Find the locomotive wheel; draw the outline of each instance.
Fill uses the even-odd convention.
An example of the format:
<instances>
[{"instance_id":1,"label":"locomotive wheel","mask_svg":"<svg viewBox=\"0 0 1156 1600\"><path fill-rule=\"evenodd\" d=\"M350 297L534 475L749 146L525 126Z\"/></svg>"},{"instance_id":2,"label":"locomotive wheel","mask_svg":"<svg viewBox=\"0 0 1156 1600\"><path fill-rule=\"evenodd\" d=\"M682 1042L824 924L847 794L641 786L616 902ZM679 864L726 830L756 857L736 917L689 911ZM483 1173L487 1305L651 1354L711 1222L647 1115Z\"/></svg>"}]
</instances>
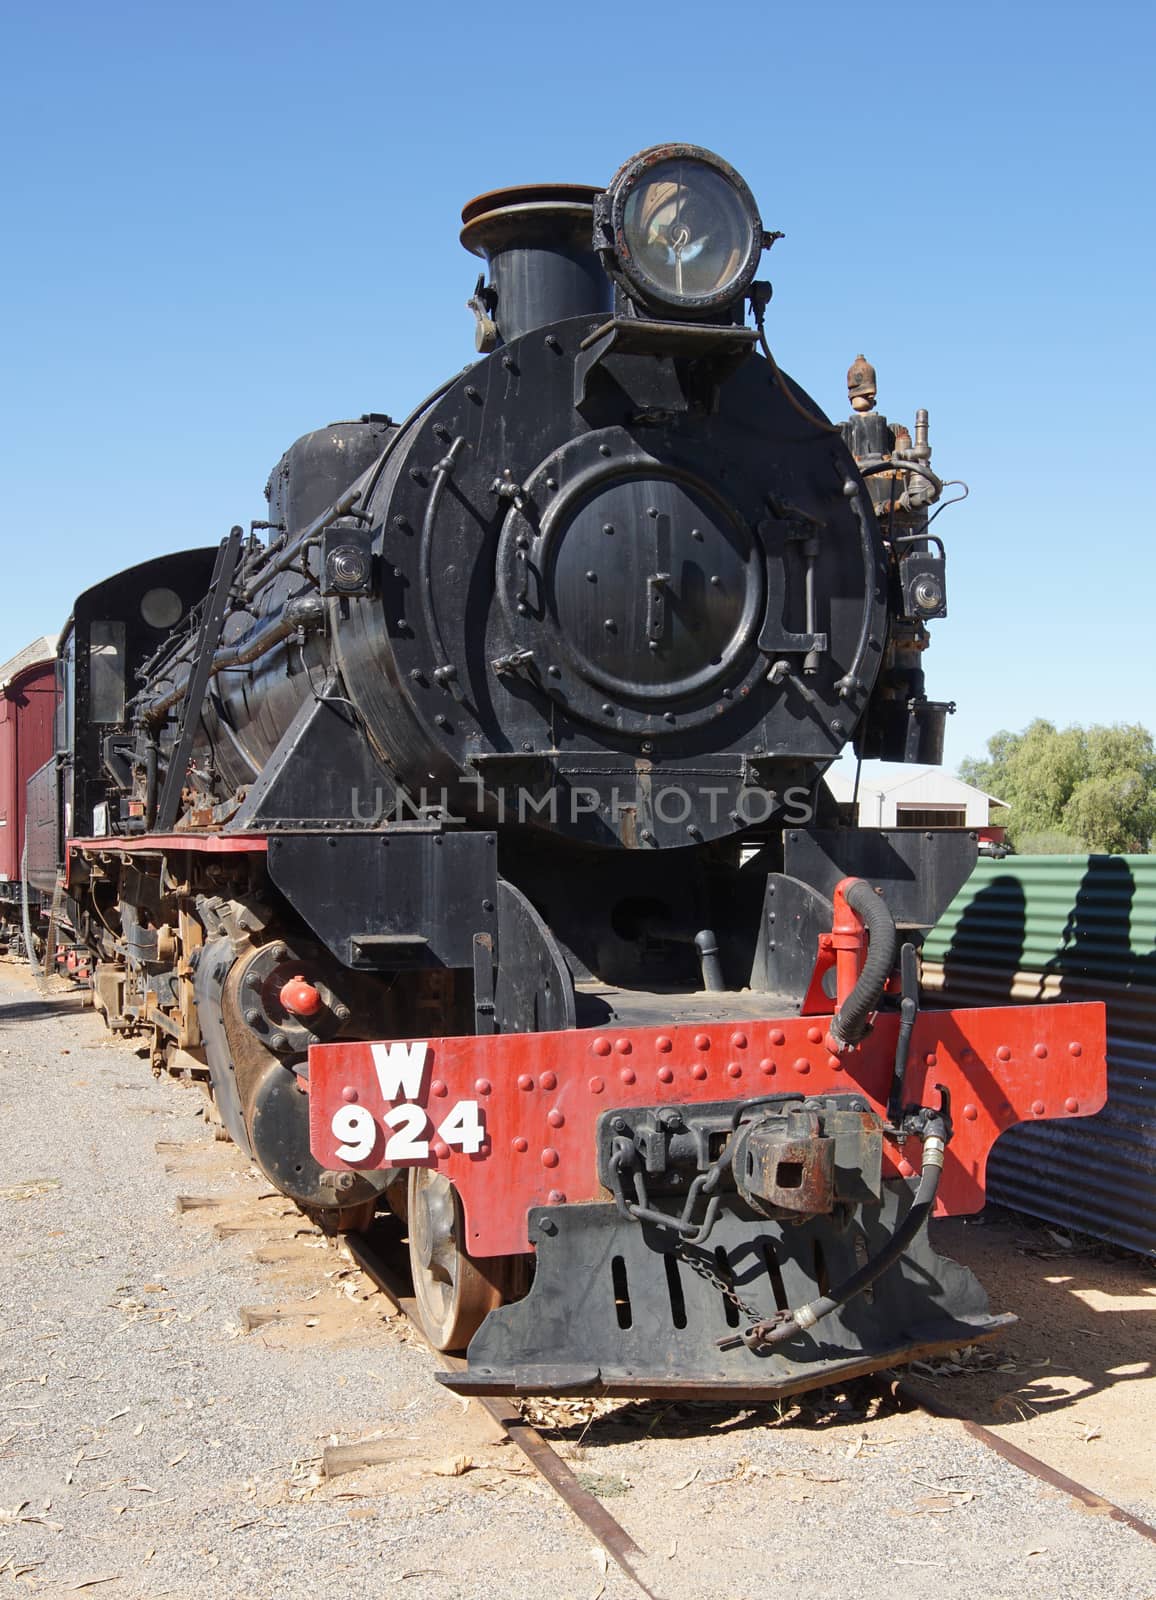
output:
<instances>
[{"instance_id":1,"label":"locomotive wheel","mask_svg":"<svg viewBox=\"0 0 1156 1600\"><path fill-rule=\"evenodd\" d=\"M504 1297L504 1260L496 1259L491 1263L473 1259L461 1246L463 1215L459 1197L447 1178L427 1168L412 1168L409 1173L407 1211L410 1262L416 1302L424 1332L435 1349L448 1352L464 1350L486 1316L501 1303Z\"/></svg>"}]
</instances>

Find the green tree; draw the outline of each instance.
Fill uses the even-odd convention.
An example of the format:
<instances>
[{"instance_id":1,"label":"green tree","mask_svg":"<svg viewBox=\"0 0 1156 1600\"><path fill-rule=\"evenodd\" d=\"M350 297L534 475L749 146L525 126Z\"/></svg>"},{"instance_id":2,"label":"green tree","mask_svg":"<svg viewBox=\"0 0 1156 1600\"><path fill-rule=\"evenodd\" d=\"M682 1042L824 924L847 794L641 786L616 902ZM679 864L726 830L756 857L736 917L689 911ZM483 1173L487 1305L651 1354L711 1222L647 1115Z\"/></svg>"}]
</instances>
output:
<instances>
[{"instance_id":1,"label":"green tree","mask_svg":"<svg viewBox=\"0 0 1156 1600\"><path fill-rule=\"evenodd\" d=\"M1050 853L1065 847L1078 852L1147 853L1156 830L1156 751L1151 734L1140 725L1075 726L1060 730L1039 718L1020 733L1000 732L989 738L987 759L969 758L960 764L959 776L1010 804L1009 838L1023 853Z\"/></svg>"}]
</instances>

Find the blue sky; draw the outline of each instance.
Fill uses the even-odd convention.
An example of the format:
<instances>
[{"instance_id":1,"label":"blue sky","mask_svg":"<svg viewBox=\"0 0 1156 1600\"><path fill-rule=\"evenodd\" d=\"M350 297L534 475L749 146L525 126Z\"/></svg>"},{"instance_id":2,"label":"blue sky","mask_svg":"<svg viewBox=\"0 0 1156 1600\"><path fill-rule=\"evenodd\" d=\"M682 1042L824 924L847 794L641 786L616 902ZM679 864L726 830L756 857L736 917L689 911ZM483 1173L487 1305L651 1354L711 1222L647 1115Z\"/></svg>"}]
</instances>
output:
<instances>
[{"instance_id":1,"label":"blue sky","mask_svg":"<svg viewBox=\"0 0 1156 1600\"><path fill-rule=\"evenodd\" d=\"M474 353L467 299L477 268L456 242L460 205L478 191L520 181L604 182L629 153L663 139L688 139L720 151L749 179L768 226L786 231L769 262L776 289L768 330L779 360L833 415L845 414L844 370L860 349L878 366L881 408L895 419L929 407L936 469L971 483L971 498L936 524L948 543L950 608L927 659L930 693L960 703L949 733L948 764L981 751L988 734L1032 719L1156 721L1152 703L1154 278L1152 85L1156 71L1156 9L1150 4L978 4L873 10L860 4L632 5L313 4L12 4L0 12L0 140L6 241L0 254L3 330L0 660L65 619L73 595L106 573L158 552L217 541L232 523L263 515L267 471L299 432L371 409L399 414Z\"/></svg>"}]
</instances>

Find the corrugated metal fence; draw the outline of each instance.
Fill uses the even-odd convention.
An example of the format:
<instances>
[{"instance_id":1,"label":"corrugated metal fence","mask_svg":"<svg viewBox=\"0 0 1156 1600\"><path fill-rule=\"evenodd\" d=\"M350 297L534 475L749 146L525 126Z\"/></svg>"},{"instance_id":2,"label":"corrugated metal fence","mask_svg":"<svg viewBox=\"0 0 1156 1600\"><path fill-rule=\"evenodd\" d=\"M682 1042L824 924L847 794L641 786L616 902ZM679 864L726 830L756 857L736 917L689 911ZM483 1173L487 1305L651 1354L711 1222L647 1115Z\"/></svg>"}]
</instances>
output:
<instances>
[{"instance_id":1,"label":"corrugated metal fence","mask_svg":"<svg viewBox=\"0 0 1156 1600\"><path fill-rule=\"evenodd\" d=\"M1094 1118L1017 1126L999 1139L989 1163L988 1192L993 1200L1136 1250L1156 1254L1156 856L1077 856L1065 855L982 860L929 937L924 950L924 985L930 1003L997 1005L1052 1000L1102 1000L1107 1006L1109 1092L1106 1108Z\"/></svg>"}]
</instances>

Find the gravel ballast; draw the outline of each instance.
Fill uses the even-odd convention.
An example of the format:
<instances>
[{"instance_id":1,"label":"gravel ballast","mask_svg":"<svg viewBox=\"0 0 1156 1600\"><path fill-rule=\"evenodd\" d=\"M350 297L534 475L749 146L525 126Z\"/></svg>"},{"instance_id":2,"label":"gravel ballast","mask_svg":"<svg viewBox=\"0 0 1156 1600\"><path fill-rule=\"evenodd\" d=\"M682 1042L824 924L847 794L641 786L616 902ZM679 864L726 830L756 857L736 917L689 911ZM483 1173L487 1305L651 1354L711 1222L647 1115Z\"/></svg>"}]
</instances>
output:
<instances>
[{"instance_id":1,"label":"gravel ballast","mask_svg":"<svg viewBox=\"0 0 1156 1600\"><path fill-rule=\"evenodd\" d=\"M434 1384L432 1357L352 1271L342 1253L286 1208L232 1147L215 1143L199 1086L154 1078L129 1041L112 1037L72 996L41 996L21 969L0 964L0 1579L33 1594L288 1600L309 1596L531 1597L535 1600L616 1600L641 1592L599 1553L591 1537L480 1414ZM639 1567L658 1600L743 1600L788 1586L795 1597L890 1595L897 1581L966 1592L973 1600L1156 1597L1156 1546L1018 1472L951 1425L918 1414L781 1423L768 1412L707 1414L695 1431L603 1418L559 1447L648 1554ZM398 1460L327 1481L320 1474L322 1447L372 1435L404 1444ZM287 1320L243 1333L240 1307L291 1306ZM180 1194L218 1200L220 1205L179 1212Z\"/></svg>"}]
</instances>

